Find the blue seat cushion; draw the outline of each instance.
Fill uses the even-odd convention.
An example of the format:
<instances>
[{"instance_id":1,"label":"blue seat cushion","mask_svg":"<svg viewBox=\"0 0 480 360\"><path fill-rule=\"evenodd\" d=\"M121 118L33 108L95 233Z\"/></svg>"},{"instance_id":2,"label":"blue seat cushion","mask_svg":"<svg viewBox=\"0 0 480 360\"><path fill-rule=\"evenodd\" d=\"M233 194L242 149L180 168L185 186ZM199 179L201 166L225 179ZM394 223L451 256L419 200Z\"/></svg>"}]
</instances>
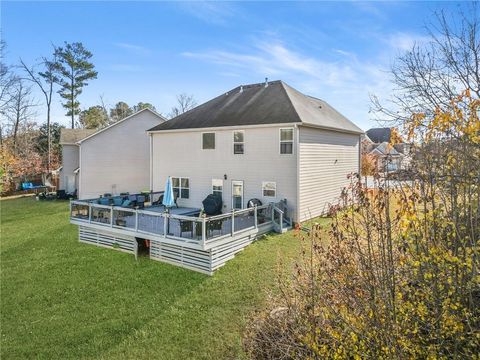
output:
<instances>
[{"instance_id":1,"label":"blue seat cushion","mask_svg":"<svg viewBox=\"0 0 480 360\"><path fill-rule=\"evenodd\" d=\"M108 198L100 198L99 201L100 204L105 205L109 205L110 203L110 199Z\"/></svg>"},{"instance_id":2,"label":"blue seat cushion","mask_svg":"<svg viewBox=\"0 0 480 360\"><path fill-rule=\"evenodd\" d=\"M114 197L113 200L113 204L116 206L121 206L123 202L123 198L118 196L119 197Z\"/></svg>"},{"instance_id":3,"label":"blue seat cushion","mask_svg":"<svg viewBox=\"0 0 480 360\"><path fill-rule=\"evenodd\" d=\"M126 201L125 199L121 205L123 207L129 207L131 203L131 201L127 199Z\"/></svg>"}]
</instances>

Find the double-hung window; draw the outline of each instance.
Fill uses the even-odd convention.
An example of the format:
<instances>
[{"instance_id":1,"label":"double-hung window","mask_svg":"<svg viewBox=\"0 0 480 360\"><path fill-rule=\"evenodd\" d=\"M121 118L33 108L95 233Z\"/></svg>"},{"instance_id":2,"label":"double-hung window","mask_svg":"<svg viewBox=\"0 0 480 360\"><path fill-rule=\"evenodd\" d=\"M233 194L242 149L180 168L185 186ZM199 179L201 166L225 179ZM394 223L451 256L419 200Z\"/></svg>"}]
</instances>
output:
<instances>
[{"instance_id":1,"label":"double-hung window","mask_svg":"<svg viewBox=\"0 0 480 360\"><path fill-rule=\"evenodd\" d=\"M210 132L206 133L202 133L202 149L206 150L211 149L215 149L215 133L213 132Z\"/></svg>"},{"instance_id":2,"label":"double-hung window","mask_svg":"<svg viewBox=\"0 0 480 360\"><path fill-rule=\"evenodd\" d=\"M221 197L222 199L223 195L223 180L221 179L212 179L212 193L217 195Z\"/></svg>"},{"instance_id":3,"label":"double-hung window","mask_svg":"<svg viewBox=\"0 0 480 360\"><path fill-rule=\"evenodd\" d=\"M264 197L276 197L276 183L271 181L265 181L263 182L262 183L262 192Z\"/></svg>"},{"instance_id":4,"label":"double-hung window","mask_svg":"<svg viewBox=\"0 0 480 360\"><path fill-rule=\"evenodd\" d=\"M280 154L293 154L293 128L282 128L284 129L280 129Z\"/></svg>"},{"instance_id":5,"label":"double-hung window","mask_svg":"<svg viewBox=\"0 0 480 360\"><path fill-rule=\"evenodd\" d=\"M189 178L177 177L172 177L172 186L174 194L179 198L186 199L190 198L189 197L190 188L189 183Z\"/></svg>"},{"instance_id":6,"label":"double-hung window","mask_svg":"<svg viewBox=\"0 0 480 360\"><path fill-rule=\"evenodd\" d=\"M244 154L244 131L242 130L238 130L240 131L234 131L233 134L233 148L234 154Z\"/></svg>"}]
</instances>

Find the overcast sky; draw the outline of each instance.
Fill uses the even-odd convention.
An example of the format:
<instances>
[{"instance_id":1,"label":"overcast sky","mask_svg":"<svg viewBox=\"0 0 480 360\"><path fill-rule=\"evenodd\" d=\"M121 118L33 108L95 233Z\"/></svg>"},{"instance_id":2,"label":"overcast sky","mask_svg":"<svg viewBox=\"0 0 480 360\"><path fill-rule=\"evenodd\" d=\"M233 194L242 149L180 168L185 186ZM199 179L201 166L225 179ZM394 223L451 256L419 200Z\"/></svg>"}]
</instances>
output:
<instances>
[{"instance_id":1,"label":"overcast sky","mask_svg":"<svg viewBox=\"0 0 480 360\"><path fill-rule=\"evenodd\" d=\"M260 2L214 2L171 3L167 2L22 2L1 1L1 34L7 45L6 61L10 64L18 63L19 58L32 65L39 57L52 54L52 45L79 41L94 54L93 61L99 74L85 89L80 98L82 109L97 104L102 94L109 106L121 100L131 105L140 101L153 103L161 113L167 114L175 103L175 95L184 92L194 95L200 104L241 84L262 82L266 76L271 80L282 80L300 91L324 99L365 130L376 125L369 113L369 94L385 96L391 91L388 70L394 58L415 44L427 41L425 24L431 21L433 11L443 8L452 9L460 5L444 2ZM69 123L57 94L53 108L53 120L65 125ZM44 122L44 108L38 107L38 122Z\"/></svg>"}]
</instances>

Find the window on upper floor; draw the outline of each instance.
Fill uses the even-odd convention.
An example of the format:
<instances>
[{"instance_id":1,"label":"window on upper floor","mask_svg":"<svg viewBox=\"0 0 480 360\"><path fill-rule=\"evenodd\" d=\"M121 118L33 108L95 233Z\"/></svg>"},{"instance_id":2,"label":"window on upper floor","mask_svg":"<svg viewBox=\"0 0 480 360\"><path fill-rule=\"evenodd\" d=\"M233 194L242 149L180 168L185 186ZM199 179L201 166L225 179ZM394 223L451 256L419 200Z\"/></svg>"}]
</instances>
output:
<instances>
[{"instance_id":1,"label":"window on upper floor","mask_svg":"<svg viewBox=\"0 0 480 360\"><path fill-rule=\"evenodd\" d=\"M202 149L215 149L215 133L211 132L207 133L202 133Z\"/></svg>"},{"instance_id":2,"label":"window on upper floor","mask_svg":"<svg viewBox=\"0 0 480 360\"><path fill-rule=\"evenodd\" d=\"M243 130L233 131L233 148L234 154L244 154L244 132Z\"/></svg>"},{"instance_id":3,"label":"window on upper floor","mask_svg":"<svg viewBox=\"0 0 480 360\"><path fill-rule=\"evenodd\" d=\"M293 128L283 128L285 129L280 129L280 154L293 154Z\"/></svg>"}]
</instances>

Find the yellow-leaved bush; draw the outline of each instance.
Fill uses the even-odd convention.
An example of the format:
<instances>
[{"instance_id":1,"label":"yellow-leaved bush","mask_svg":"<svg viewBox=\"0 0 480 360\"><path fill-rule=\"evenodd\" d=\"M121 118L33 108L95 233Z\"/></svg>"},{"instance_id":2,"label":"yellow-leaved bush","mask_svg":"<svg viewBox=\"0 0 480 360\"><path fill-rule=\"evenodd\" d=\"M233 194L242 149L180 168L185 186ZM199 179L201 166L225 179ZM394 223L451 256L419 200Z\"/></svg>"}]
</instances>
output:
<instances>
[{"instance_id":1,"label":"yellow-leaved bush","mask_svg":"<svg viewBox=\"0 0 480 360\"><path fill-rule=\"evenodd\" d=\"M479 273L480 209L480 152L479 101L466 92L453 100L449 109L438 110L431 116L415 113L405 127L405 136L414 144L411 179L400 182L377 177L373 188L367 189L354 174L350 186L342 193L342 208L334 214L330 228L314 225L308 236L298 232L297 237L303 244L303 252L292 273L280 274L278 290L270 296L267 307L255 315L246 332L244 342L248 354L255 359L462 359L480 358L480 277Z\"/></svg>"}]
</instances>

